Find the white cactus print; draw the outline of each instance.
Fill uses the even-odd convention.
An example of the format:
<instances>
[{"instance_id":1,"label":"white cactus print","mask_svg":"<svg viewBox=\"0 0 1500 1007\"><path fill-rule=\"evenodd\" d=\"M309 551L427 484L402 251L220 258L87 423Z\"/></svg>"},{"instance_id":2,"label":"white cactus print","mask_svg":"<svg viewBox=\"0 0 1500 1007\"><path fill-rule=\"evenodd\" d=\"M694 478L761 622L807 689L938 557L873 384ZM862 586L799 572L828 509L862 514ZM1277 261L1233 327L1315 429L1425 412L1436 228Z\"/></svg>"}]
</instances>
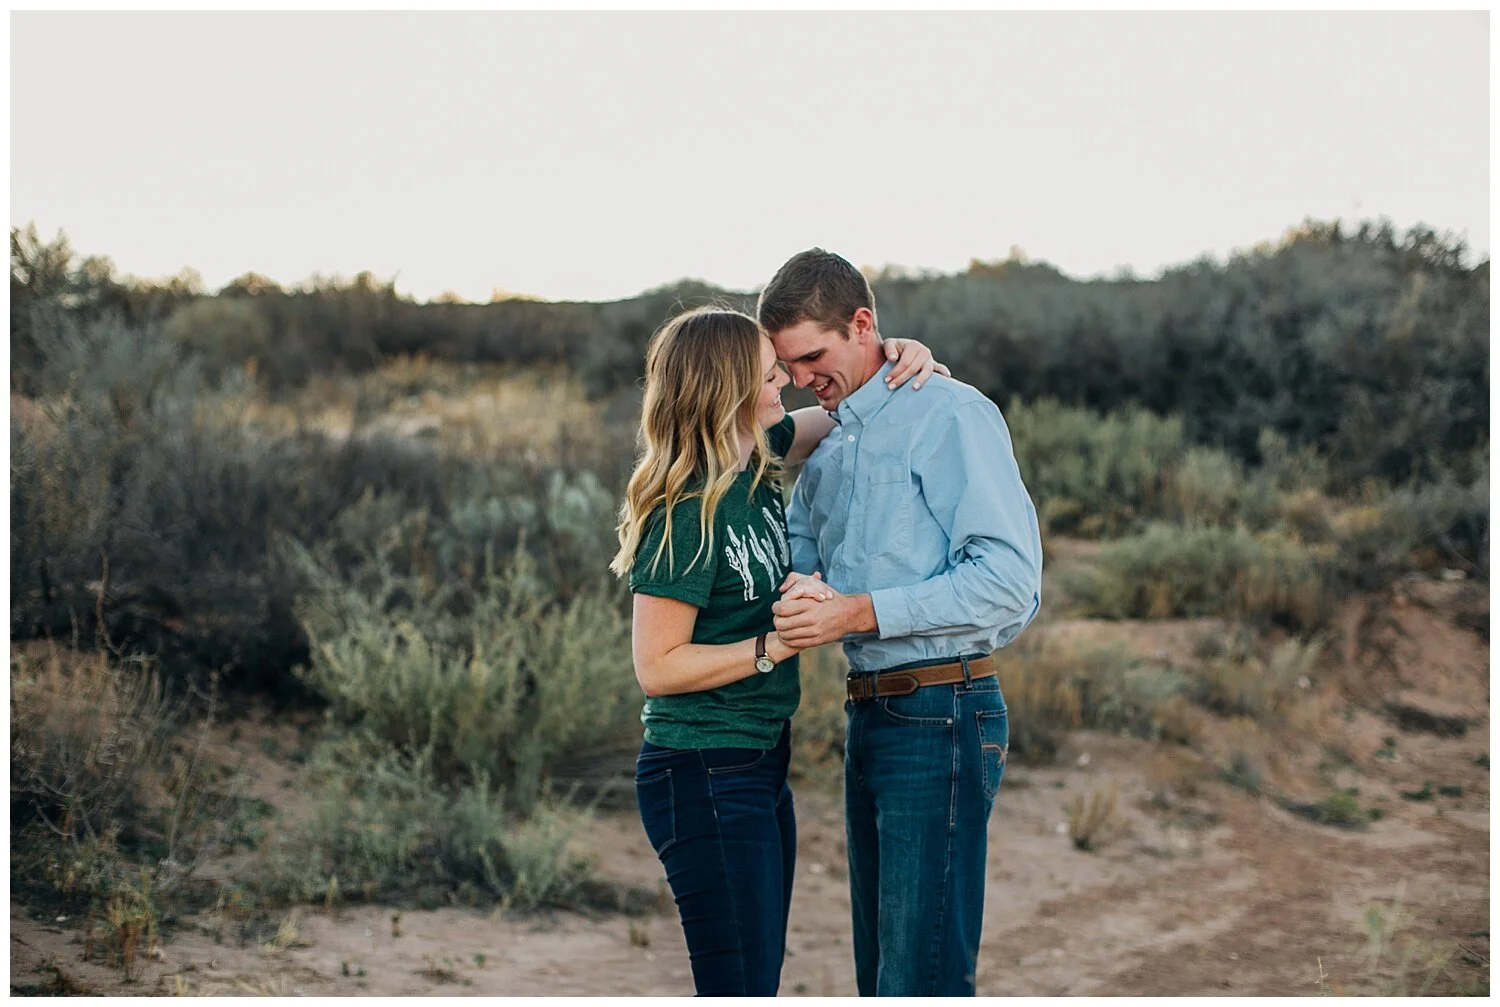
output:
<instances>
[{"instance_id":1,"label":"white cactus print","mask_svg":"<svg viewBox=\"0 0 1500 1007\"><path fill-rule=\"evenodd\" d=\"M779 550L779 555L782 568L790 568L790 554L788 542L781 528L781 524L776 515L773 515L769 508L762 507L761 510L767 525L775 537ZM780 579L773 576L773 581Z\"/></svg>"},{"instance_id":2,"label":"white cactus print","mask_svg":"<svg viewBox=\"0 0 1500 1007\"><path fill-rule=\"evenodd\" d=\"M730 566L741 576L743 584L743 600L748 601L757 599L753 574L750 567L749 545L736 534L732 526L726 526L729 541L724 548L726 558Z\"/></svg>"},{"instance_id":3,"label":"white cactus print","mask_svg":"<svg viewBox=\"0 0 1500 1007\"><path fill-rule=\"evenodd\" d=\"M756 536L753 530L747 530L747 537L749 546L757 560L767 572L769 582L773 589L777 584L779 579L777 575L778 571L775 562L776 550L769 536L761 539Z\"/></svg>"}]
</instances>

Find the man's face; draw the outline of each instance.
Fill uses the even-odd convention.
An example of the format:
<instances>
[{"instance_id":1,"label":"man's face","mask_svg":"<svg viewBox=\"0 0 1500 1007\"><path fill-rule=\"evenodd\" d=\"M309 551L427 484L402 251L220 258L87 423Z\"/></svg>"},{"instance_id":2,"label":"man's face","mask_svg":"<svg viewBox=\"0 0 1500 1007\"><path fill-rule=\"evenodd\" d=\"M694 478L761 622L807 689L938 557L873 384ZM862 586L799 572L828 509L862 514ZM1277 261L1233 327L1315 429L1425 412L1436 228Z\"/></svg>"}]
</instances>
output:
<instances>
[{"instance_id":1,"label":"man's face","mask_svg":"<svg viewBox=\"0 0 1500 1007\"><path fill-rule=\"evenodd\" d=\"M851 323L848 336L835 329L824 328L816 321L808 320L771 334L777 356L787 368L797 388L811 388L823 410L832 411L869 377L866 346Z\"/></svg>"}]
</instances>

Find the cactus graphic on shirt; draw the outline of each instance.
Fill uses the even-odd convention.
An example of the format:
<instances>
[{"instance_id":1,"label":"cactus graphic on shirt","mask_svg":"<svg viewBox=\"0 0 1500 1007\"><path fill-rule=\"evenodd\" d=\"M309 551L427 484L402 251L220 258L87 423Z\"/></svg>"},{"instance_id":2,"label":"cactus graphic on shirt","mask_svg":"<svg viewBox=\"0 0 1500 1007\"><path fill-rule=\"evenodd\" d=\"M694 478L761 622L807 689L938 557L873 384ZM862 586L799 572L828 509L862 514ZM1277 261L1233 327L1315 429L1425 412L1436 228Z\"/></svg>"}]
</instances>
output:
<instances>
[{"instance_id":1,"label":"cactus graphic on shirt","mask_svg":"<svg viewBox=\"0 0 1500 1007\"><path fill-rule=\"evenodd\" d=\"M780 579L775 561L776 554L774 545L769 536L762 538L756 536L753 529L747 529L747 538L750 549L757 560L767 572L769 582L774 589Z\"/></svg>"},{"instance_id":2,"label":"cactus graphic on shirt","mask_svg":"<svg viewBox=\"0 0 1500 1007\"><path fill-rule=\"evenodd\" d=\"M767 524L774 536L779 549L781 564L783 568L790 567L790 554L788 542L782 531L781 522L764 505L761 509ZM779 579L773 576L773 582Z\"/></svg>"},{"instance_id":3,"label":"cactus graphic on shirt","mask_svg":"<svg viewBox=\"0 0 1500 1007\"><path fill-rule=\"evenodd\" d=\"M754 579L750 566L749 546L735 532L732 526L725 526L730 541L723 547L729 564L741 577L743 584L743 600L747 601L754 600L758 597L755 590Z\"/></svg>"}]
</instances>

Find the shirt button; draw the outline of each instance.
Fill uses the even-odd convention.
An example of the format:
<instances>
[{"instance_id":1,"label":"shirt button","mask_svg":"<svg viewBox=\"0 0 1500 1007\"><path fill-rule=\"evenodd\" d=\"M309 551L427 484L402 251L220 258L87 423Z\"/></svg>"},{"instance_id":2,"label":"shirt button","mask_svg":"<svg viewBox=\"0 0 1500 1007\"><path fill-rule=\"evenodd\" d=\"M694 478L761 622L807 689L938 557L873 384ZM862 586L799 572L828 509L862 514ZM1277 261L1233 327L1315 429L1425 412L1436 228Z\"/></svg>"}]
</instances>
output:
<instances>
[{"instance_id":1,"label":"shirt button","mask_svg":"<svg viewBox=\"0 0 1500 1007\"><path fill-rule=\"evenodd\" d=\"M847 438L851 443L856 440L855 435L849 434Z\"/></svg>"}]
</instances>

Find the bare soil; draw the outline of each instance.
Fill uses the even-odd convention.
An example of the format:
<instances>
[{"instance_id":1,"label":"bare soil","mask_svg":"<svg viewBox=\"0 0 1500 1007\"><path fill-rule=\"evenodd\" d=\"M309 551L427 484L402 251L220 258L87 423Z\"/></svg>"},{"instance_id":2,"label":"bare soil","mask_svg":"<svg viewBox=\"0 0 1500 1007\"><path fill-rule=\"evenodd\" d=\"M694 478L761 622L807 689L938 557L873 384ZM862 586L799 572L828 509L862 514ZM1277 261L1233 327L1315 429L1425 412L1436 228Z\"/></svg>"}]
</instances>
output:
<instances>
[{"instance_id":1,"label":"bare soil","mask_svg":"<svg viewBox=\"0 0 1500 1007\"><path fill-rule=\"evenodd\" d=\"M981 995L1312 995L1328 992L1489 992L1489 650L1484 637L1455 623L1440 587L1353 602L1344 615L1331 665L1278 735L1263 794L1252 794L1215 779L1181 746L1075 731L1051 766L1010 765L991 824L986 914L978 982ZM669 899L642 917L554 912L526 916L452 908L421 912L363 905L329 912L310 906L290 914L279 941L215 943L223 923L207 914L181 922L136 983L125 984L116 968L83 957L81 921L46 918L11 902L12 991L103 994L454 995L686 995L692 992L687 952ZM800 856L782 994L853 995L842 815L835 774L797 790ZM632 811L598 815L584 839L605 878L663 890L662 873ZM235 743L257 778L257 795L290 811L295 802L297 767L283 756L297 744L294 728L243 724ZM1205 624L1071 622L1040 628L1178 657ZM1381 812L1360 831L1317 824L1285 809L1279 795L1315 801L1343 788L1356 788L1359 807ZM1114 840L1081 852L1067 834L1070 802L1115 791ZM1383 703L1392 697L1459 716L1467 726L1459 737L1402 729ZM1366 914L1373 908L1398 921L1393 938L1372 955Z\"/></svg>"}]
</instances>

